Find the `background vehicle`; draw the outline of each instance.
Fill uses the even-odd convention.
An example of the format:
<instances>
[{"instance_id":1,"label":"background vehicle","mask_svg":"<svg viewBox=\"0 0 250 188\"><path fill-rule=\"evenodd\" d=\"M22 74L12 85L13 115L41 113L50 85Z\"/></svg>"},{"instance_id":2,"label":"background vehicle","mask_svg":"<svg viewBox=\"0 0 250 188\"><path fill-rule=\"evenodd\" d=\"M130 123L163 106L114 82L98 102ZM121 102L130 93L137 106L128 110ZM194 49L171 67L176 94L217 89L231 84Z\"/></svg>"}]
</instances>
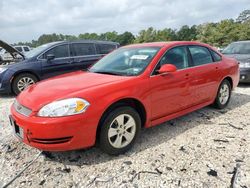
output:
<instances>
[{"instance_id":1,"label":"background vehicle","mask_svg":"<svg viewBox=\"0 0 250 188\"><path fill-rule=\"evenodd\" d=\"M240 82L243 83L250 83L250 41L237 41L239 42L234 42L228 45L222 52L225 55L229 57L232 57L238 60L240 64Z\"/></svg>"},{"instance_id":2,"label":"background vehicle","mask_svg":"<svg viewBox=\"0 0 250 188\"><path fill-rule=\"evenodd\" d=\"M20 61L24 59L24 55L13 47L9 45L3 41L0 40L0 66L2 65L6 65L14 63Z\"/></svg>"},{"instance_id":3,"label":"background vehicle","mask_svg":"<svg viewBox=\"0 0 250 188\"><path fill-rule=\"evenodd\" d=\"M56 42L45 44L34 49L28 52L23 56L24 60L20 62L5 66L0 68L0 92L13 92L16 94L18 94L30 85L35 83L40 80L46 79L51 77L73 71L87 69L91 65L100 59L105 55L111 51L119 47L118 43L103 41L99 41L84 40L80 41L64 41ZM20 52L16 52L20 54ZM13 49L12 47L9 48Z\"/></svg>"},{"instance_id":4,"label":"background vehicle","mask_svg":"<svg viewBox=\"0 0 250 188\"><path fill-rule=\"evenodd\" d=\"M30 51L32 49L28 46L14 46L14 48L23 54L24 54Z\"/></svg>"},{"instance_id":5,"label":"background vehicle","mask_svg":"<svg viewBox=\"0 0 250 188\"><path fill-rule=\"evenodd\" d=\"M11 121L18 137L27 144L43 150L57 151L78 149L92 146L97 142L103 151L114 155L121 154L131 148L139 134L142 127L151 127L211 104L220 109L225 108L230 101L231 90L237 86L239 79L239 66L236 60L224 56L208 45L195 42L170 42L168 43L152 43L135 45L123 47L116 50L103 58L95 64L87 71L79 71L63 75L32 85L20 94L11 109L12 116Z\"/></svg>"}]
</instances>

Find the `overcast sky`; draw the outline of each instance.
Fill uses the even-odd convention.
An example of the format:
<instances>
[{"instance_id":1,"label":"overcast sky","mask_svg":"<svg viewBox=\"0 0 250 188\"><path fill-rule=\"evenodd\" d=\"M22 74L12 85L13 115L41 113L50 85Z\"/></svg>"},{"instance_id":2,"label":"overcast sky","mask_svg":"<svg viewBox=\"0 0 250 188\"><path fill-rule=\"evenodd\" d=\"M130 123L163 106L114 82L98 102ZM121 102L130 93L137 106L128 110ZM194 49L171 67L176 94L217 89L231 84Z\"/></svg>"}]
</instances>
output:
<instances>
[{"instance_id":1,"label":"overcast sky","mask_svg":"<svg viewBox=\"0 0 250 188\"><path fill-rule=\"evenodd\" d=\"M155 28L160 29L168 27L173 28L178 28L183 25L189 25L198 24L206 22L215 22L229 18L236 18L244 10L250 8L250 0L161 0L0 0L0 39L12 43L23 41L30 41L37 38L42 34L58 33L77 35L81 33L90 32L100 33L114 30L120 33L125 31L129 31L136 34L141 30L152 26Z\"/></svg>"}]
</instances>

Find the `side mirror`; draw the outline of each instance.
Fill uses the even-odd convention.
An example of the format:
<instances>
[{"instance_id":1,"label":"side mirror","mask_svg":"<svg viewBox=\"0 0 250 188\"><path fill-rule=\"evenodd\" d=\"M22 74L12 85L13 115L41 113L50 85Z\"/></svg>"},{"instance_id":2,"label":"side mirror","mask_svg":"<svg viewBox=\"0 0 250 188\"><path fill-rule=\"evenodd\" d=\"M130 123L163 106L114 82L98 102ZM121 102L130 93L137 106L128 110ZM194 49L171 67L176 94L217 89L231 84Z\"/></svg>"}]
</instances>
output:
<instances>
[{"instance_id":1,"label":"side mirror","mask_svg":"<svg viewBox=\"0 0 250 188\"><path fill-rule=\"evenodd\" d=\"M174 72L178 69L177 68L175 65L171 64L166 64L162 65L158 71L159 74L168 73Z\"/></svg>"},{"instance_id":2,"label":"side mirror","mask_svg":"<svg viewBox=\"0 0 250 188\"><path fill-rule=\"evenodd\" d=\"M48 54L46 57L48 61L50 61L54 59L55 59L55 55L53 54Z\"/></svg>"}]
</instances>

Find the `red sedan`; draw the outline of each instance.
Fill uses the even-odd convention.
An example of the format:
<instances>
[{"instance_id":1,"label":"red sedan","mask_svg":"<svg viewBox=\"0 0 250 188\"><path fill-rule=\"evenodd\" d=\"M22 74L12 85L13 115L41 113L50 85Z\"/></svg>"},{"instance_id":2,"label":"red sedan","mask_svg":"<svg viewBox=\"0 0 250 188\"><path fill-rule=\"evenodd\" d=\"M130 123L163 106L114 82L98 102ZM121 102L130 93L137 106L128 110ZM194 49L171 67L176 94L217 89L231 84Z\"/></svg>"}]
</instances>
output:
<instances>
[{"instance_id":1,"label":"red sedan","mask_svg":"<svg viewBox=\"0 0 250 188\"><path fill-rule=\"evenodd\" d=\"M50 79L31 86L20 94L12 106L10 119L16 135L20 140L29 145L45 151L58 151L71 150L93 146L96 142L104 152L115 155L123 153L131 148L143 127L151 127L201 108L211 104L220 109L225 108L229 102L231 94L231 90L237 86L239 79L239 64L233 59L227 58L210 46L196 42L161 42L157 43L137 44L123 47L106 56L94 65L87 72L81 71L67 74Z\"/></svg>"}]
</instances>

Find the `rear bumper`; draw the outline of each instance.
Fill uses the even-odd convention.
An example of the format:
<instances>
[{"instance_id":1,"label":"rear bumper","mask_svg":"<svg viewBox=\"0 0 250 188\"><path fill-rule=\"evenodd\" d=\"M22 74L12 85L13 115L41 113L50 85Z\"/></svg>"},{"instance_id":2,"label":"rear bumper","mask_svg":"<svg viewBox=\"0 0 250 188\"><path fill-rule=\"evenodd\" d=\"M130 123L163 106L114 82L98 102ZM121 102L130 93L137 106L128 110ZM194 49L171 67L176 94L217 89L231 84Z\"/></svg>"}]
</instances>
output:
<instances>
[{"instance_id":1,"label":"rear bumper","mask_svg":"<svg viewBox=\"0 0 250 188\"><path fill-rule=\"evenodd\" d=\"M14 125L14 131L16 135L20 140L26 144L44 151L61 151L72 150L90 147L95 144L96 132L97 124L93 124L93 117L84 114L73 116L64 117L56 118L44 118L35 116L27 117L16 112L12 105L11 110L11 116L14 123L12 126ZM20 135L20 129L22 133L20 137Z\"/></svg>"},{"instance_id":2,"label":"rear bumper","mask_svg":"<svg viewBox=\"0 0 250 188\"><path fill-rule=\"evenodd\" d=\"M248 69L240 69L240 83L250 83L250 68L246 68Z\"/></svg>"}]
</instances>

